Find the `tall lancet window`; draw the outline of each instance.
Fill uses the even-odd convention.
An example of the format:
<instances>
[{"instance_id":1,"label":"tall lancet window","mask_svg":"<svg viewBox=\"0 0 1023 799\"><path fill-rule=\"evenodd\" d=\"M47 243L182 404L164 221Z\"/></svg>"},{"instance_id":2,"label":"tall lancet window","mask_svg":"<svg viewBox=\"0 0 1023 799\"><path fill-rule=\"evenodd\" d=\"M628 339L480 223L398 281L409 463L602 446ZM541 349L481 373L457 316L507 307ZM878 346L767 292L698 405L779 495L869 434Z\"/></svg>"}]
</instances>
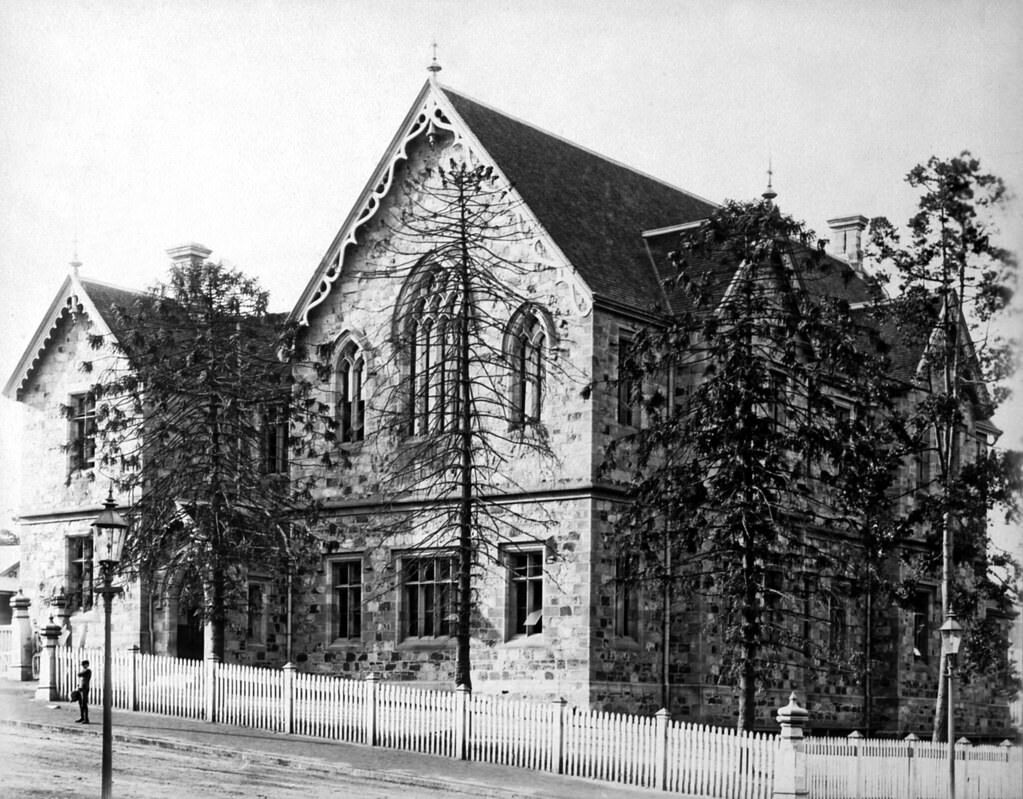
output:
<instances>
[{"instance_id":1,"label":"tall lancet window","mask_svg":"<svg viewBox=\"0 0 1023 799\"><path fill-rule=\"evenodd\" d=\"M410 434L418 436L455 429L457 422L457 400L458 396L457 375L456 320L452 317L455 310L456 294L450 286L452 276L441 265L419 278L414 286L412 301L407 305L411 310L406 321L405 329L408 351L408 429Z\"/></svg>"},{"instance_id":2,"label":"tall lancet window","mask_svg":"<svg viewBox=\"0 0 1023 799\"><path fill-rule=\"evenodd\" d=\"M356 343L350 340L342 349L339 358L337 370L338 386L338 411L340 430L340 439L342 443L350 443L362 441L365 435L364 358Z\"/></svg>"},{"instance_id":3,"label":"tall lancet window","mask_svg":"<svg viewBox=\"0 0 1023 799\"><path fill-rule=\"evenodd\" d=\"M507 355L511 368L511 420L513 424L530 424L540 421L545 391L545 360L548 343L547 330L541 319L533 309L522 309L514 315L509 326L507 341Z\"/></svg>"}]
</instances>

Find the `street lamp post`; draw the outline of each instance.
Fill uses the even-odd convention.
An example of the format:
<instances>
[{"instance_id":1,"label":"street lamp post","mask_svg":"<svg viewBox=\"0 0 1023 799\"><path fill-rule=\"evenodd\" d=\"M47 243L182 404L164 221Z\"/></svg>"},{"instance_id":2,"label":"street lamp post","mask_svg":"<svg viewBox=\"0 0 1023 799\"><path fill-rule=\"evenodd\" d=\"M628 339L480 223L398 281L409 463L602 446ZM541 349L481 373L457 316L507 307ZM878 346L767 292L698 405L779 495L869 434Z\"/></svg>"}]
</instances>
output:
<instances>
[{"instance_id":1,"label":"street lamp post","mask_svg":"<svg viewBox=\"0 0 1023 799\"><path fill-rule=\"evenodd\" d=\"M112 799L112 747L111 712L112 686L111 663L111 603L113 597L121 592L121 588L112 586L113 574L121 559L125 533L128 525L117 511L111 488L103 509L92 525L95 529L94 550L97 554L101 571L102 586L96 590L104 599L104 664L103 697L102 772L102 799Z\"/></svg>"},{"instance_id":2,"label":"street lamp post","mask_svg":"<svg viewBox=\"0 0 1023 799\"><path fill-rule=\"evenodd\" d=\"M953 611L949 611L943 624L940 629L942 640L942 651L945 656L947 687L947 746L949 771L948 784L948 799L955 799L955 754L953 673L962 638L962 627Z\"/></svg>"}]
</instances>

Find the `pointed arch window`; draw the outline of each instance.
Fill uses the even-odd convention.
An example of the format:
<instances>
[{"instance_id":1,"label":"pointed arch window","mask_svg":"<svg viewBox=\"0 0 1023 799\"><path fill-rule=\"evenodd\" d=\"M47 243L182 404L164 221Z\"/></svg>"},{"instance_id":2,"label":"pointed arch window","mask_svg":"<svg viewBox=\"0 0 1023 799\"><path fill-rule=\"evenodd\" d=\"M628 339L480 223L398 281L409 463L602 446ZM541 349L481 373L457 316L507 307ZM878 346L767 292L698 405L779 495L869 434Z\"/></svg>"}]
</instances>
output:
<instances>
[{"instance_id":1,"label":"pointed arch window","mask_svg":"<svg viewBox=\"0 0 1023 799\"><path fill-rule=\"evenodd\" d=\"M456 293L449 284L452 276L441 265L419 278L415 287L405 331L407 344L408 366L407 401L409 435L420 436L457 429L458 407L456 325L453 317L456 298Z\"/></svg>"},{"instance_id":2,"label":"pointed arch window","mask_svg":"<svg viewBox=\"0 0 1023 799\"><path fill-rule=\"evenodd\" d=\"M548 343L547 329L539 315L533 309L521 309L513 318L509 326L508 355L511 368L511 420L513 424L528 424L540 422L545 390L545 360Z\"/></svg>"},{"instance_id":3,"label":"pointed arch window","mask_svg":"<svg viewBox=\"0 0 1023 799\"><path fill-rule=\"evenodd\" d=\"M365 361L362 353L354 341L348 341L341 351L337 367L339 435L341 443L351 443L363 441L365 433L365 411L364 388Z\"/></svg>"}]
</instances>

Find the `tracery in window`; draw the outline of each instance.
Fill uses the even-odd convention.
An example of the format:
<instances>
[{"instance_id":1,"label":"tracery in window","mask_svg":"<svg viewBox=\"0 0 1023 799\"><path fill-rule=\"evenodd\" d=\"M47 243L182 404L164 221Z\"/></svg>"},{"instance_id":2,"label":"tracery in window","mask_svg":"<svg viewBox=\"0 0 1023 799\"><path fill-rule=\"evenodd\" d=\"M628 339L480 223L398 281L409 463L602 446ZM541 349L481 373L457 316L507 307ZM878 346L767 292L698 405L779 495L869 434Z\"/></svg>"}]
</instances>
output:
<instances>
[{"instance_id":1,"label":"tracery in window","mask_svg":"<svg viewBox=\"0 0 1023 799\"><path fill-rule=\"evenodd\" d=\"M456 297L453 275L441 265L419 277L414 286L405 327L408 361L408 430L411 435L422 435L456 429L458 416L457 364L458 360L456 321L454 317Z\"/></svg>"},{"instance_id":2,"label":"tracery in window","mask_svg":"<svg viewBox=\"0 0 1023 799\"><path fill-rule=\"evenodd\" d=\"M337 366L339 435L341 443L350 443L363 441L365 433L365 411L364 386L365 360L357 344L349 340L341 350Z\"/></svg>"},{"instance_id":3,"label":"tracery in window","mask_svg":"<svg viewBox=\"0 0 1023 799\"><path fill-rule=\"evenodd\" d=\"M509 324L508 353L512 375L510 401L511 405L511 420L514 424L533 423L540 421L545 387L545 356L548 340L546 326L532 309L523 309L516 313Z\"/></svg>"}]
</instances>

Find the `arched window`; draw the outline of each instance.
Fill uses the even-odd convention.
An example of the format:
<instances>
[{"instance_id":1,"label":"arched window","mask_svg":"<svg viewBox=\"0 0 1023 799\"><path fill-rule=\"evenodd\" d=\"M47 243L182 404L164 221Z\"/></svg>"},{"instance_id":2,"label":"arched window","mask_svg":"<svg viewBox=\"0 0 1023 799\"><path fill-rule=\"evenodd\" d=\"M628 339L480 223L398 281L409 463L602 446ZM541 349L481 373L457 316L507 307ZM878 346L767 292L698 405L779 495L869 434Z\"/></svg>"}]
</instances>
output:
<instances>
[{"instance_id":1,"label":"arched window","mask_svg":"<svg viewBox=\"0 0 1023 799\"><path fill-rule=\"evenodd\" d=\"M418 277L407 307L411 309L405 324L408 360L408 430L410 435L424 435L456 429L458 413L456 329L452 317L456 294L449 284L451 275L441 265Z\"/></svg>"},{"instance_id":2,"label":"arched window","mask_svg":"<svg viewBox=\"0 0 1023 799\"><path fill-rule=\"evenodd\" d=\"M537 423L540 419L545 389L545 360L548 343L547 329L542 320L533 309L523 309L516 313L509 326L506 349L512 371L511 388L511 420L513 424Z\"/></svg>"},{"instance_id":3,"label":"arched window","mask_svg":"<svg viewBox=\"0 0 1023 799\"><path fill-rule=\"evenodd\" d=\"M338 391L338 413L340 428L340 442L345 443L363 441L365 433L364 359L355 341L348 341L340 352L337 369Z\"/></svg>"}]
</instances>

